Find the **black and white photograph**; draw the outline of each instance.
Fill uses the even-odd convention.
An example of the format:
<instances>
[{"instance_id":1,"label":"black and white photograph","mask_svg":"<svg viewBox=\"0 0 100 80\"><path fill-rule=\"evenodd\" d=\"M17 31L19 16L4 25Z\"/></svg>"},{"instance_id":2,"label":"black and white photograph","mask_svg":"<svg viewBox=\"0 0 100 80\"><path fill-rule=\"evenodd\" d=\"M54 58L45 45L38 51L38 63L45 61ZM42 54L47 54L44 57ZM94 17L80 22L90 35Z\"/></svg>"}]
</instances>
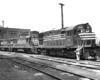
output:
<instances>
[{"instance_id":1,"label":"black and white photograph","mask_svg":"<svg viewBox=\"0 0 100 80\"><path fill-rule=\"evenodd\" d=\"M0 0L0 80L100 80L100 28L100 0Z\"/></svg>"}]
</instances>

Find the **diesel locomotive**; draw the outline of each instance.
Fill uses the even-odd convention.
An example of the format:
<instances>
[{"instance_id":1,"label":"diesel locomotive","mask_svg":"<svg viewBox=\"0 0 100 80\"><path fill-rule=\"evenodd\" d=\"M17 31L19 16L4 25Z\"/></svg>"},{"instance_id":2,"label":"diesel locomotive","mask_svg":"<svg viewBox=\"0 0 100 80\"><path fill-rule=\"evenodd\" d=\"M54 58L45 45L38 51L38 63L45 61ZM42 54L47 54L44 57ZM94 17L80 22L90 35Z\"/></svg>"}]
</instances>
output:
<instances>
[{"instance_id":1,"label":"diesel locomotive","mask_svg":"<svg viewBox=\"0 0 100 80\"><path fill-rule=\"evenodd\" d=\"M36 51L35 46L38 46L39 44L38 36L39 32L37 31L34 31L30 32L31 33L27 36L22 36L14 38L1 39L0 42L0 50L9 51L14 51L15 52L20 51L24 52L23 51L27 53L36 53L37 49Z\"/></svg>"},{"instance_id":2,"label":"diesel locomotive","mask_svg":"<svg viewBox=\"0 0 100 80\"><path fill-rule=\"evenodd\" d=\"M97 58L95 57L99 56L99 46L96 45L96 40L95 33L92 32L92 29L90 25L88 24L90 23L87 23L83 24L79 24L74 26L62 28L63 29L53 30L47 31L43 33L38 34L41 36L39 37L40 39L39 43L40 42L42 46L38 46L37 50L41 52L41 54L43 54L55 56L60 56L70 58L76 58L76 54L75 51L80 44L80 46L83 45L83 47L81 51L80 57L82 58L80 59L84 59Z\"/></svg>"},{"instance_id":3,"label":"diesel locomotive","mask_svg":"<svg viewBox=\"0 0 100 80\"><path fill-rule=\"evenodd\" d=\"M90 23L85 23L83 24L79 24L74 26L66 27L56 30L52 30L41 33L37 32L39 31L34 31L29 34L29 36L24 36L15 38L3 39L0 40L0 50L12 51L17 52L15 51L19 51L21 50L27 53L41 54L44 55L56 56L70 58L76 58L76 54L75 51L80 44L80 46L82 45L83 47L81 51L80 57L82 58L80 59L88 59L93 58L95 59L100 56L99 52L100 48L100 47L96 45L96 40L95 33L92 32L92 29L90 25L88 24Z\"/></svg>"}]
</instances>

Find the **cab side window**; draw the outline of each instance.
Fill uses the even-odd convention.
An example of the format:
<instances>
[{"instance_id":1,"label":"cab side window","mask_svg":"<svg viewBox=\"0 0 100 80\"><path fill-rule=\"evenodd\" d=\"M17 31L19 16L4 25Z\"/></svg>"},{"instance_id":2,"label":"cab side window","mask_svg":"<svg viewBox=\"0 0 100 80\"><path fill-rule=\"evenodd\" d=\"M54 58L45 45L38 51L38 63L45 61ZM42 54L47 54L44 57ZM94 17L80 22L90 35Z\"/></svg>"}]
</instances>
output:
<instances>
[{"instance_id":1,"label":"cab side window","mask_svg":"<svg viewBox=\"0 0 100 80\"><path fill-rule=\"evenodd\" d=\"M78 35L77 34L77 30L75 28L74 32L74 36Z\"/></svg>"},{"instance_id":2,"label":"cab side window","mask_svg":"<svg viewBox=\"0 0 100 80\"><path fill-rule=\"evenodd\" d=\"M79 28L78 33L81 33L81 30Z\"/></svg>"}]
</instances>

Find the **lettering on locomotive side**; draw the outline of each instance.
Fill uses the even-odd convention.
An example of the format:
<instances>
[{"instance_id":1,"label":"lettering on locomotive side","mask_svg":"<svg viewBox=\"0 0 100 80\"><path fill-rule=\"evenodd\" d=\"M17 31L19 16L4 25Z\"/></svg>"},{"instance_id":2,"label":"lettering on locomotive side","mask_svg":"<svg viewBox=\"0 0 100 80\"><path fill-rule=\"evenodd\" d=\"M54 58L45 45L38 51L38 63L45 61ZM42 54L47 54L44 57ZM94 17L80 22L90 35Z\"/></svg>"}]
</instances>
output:
<instances>
[{"instance_id":1,"label":"lettering on locomotive side","mask_svg":"<svg viewBox=\"0 0 100 80\"><path fill-rule=\"evenodd\" d=\"M55 40L60 40L58 39L62 40L60 39L65 39L65 34L58 34L56 35L45 36L44 38L44 41Z\"/></svg>"}]
</instances>

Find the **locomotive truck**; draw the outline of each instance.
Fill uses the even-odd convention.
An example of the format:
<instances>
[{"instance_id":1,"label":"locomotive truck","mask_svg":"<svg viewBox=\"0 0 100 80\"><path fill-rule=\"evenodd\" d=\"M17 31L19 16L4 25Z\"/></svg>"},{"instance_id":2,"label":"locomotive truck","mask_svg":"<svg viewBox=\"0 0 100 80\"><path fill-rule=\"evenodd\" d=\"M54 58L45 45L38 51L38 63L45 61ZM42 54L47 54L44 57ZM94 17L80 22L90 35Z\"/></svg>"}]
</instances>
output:
<instances>
[{"instance_id":1,"label":"locomotive truck","mask_svg":"<svg viewBox=\"0 0 100 80\"><path fill-rule=\"evenodd\" d=\"M52 30L41 33L37 32L39 31L34 31L28 36L24 36L15 38L3 39L0 40L0 50L13 51L15 52L18 51L22 50L27 53L31 53L38 54L54 56L64 57L71 58L76 58L76 54L75 51L79 45L83 45L83 47L81 51L80 57L82 58L80 59L88 59L92 58L95 59L100 56L99 51L100 53L100 47L96 45L96 40L95 33L92 32L92 29L90 25L88 24L90 23L85 23L83 24L79 24L74 26L66 27L56 30Z\"/></svg>"}]
</instances>

